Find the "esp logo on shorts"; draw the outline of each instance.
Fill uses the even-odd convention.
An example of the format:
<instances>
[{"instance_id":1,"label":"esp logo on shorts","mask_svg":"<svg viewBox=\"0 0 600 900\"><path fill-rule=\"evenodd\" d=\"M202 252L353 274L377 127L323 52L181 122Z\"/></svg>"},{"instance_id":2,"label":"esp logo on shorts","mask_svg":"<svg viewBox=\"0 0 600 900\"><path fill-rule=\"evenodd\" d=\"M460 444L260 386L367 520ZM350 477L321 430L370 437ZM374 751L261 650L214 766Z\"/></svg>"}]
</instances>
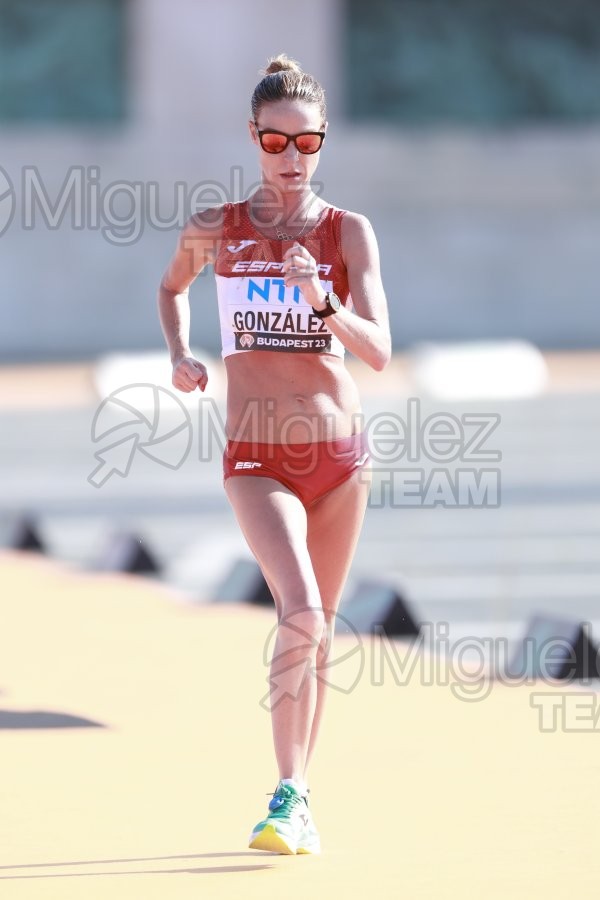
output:
<instances>
[{"instance_id":1,"label":"esp logo on shorts","mask_svg":"<svg viewBox=\"0 0 600 900\"><path fill-rule=\"evenodd\" d=\"M237 461L234 468L237 470L240 469L251 469L260 467L263 465L259 462L251 461Z\"/></svg>"}]
</instances>

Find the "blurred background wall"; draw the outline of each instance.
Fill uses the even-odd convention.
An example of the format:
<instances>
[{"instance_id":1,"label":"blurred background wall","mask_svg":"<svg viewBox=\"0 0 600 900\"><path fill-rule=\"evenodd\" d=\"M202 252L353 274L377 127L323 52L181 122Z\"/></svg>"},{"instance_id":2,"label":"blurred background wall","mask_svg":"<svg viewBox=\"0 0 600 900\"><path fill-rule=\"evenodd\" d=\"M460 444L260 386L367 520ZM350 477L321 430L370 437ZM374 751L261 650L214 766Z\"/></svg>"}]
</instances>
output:
<instances>
[{"instance_id":1,"label":"blurred background wall","mask_svg":"<svg viewBox=\"0 0 600 900\"><path fill-rule=\"evenodd\" d=\"M284 50L322 81L328 94L330 130L317 175L327 201L369 215L378 235L396 350L418 341L524 336L544 348L598 347L600 328L600 8L596 0L308 0L301 5L273 0L37 0L0 0L0 355L3 361L81 359L112 350L164 347L156 310L156 290L198 189L199 206L247 196L258 177L257 159L247 134L250 96L268 57ZM192 286L192 345L219 352L216 293L210 271Z\"/></svg>"}]
</instances>

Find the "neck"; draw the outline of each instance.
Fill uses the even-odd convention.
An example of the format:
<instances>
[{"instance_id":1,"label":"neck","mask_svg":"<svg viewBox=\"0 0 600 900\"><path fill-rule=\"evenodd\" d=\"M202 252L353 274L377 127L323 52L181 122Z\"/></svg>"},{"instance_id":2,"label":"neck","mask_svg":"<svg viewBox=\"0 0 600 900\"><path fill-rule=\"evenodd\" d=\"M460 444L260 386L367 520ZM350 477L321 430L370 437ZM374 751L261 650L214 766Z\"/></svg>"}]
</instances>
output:
<instances>
[{"instance_id":1,"label":"neck","mask_svg":"<svg viewBox=\"0 0 600 900\"><path fill-rule=\"evenodd\" d=\"M305 221L313 216L316 210L317 196L308 185L297 191L283 192L264 184L254 193L251 199L251 204L258 220L267 225L271 224L275 221L282 226L287 224L291 227L301 228Z\"/></svg>"}]
</instances>

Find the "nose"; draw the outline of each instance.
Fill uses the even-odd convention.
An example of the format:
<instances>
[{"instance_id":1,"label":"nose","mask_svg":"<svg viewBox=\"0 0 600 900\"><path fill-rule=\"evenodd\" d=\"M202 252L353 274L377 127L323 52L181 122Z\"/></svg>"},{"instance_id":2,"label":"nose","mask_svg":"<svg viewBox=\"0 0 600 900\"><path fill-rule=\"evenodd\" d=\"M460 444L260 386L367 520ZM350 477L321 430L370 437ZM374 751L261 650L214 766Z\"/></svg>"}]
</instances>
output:
<instances>
[{"instance_id":1,"label":"nose","mask_svg":"<svg viewBox=\"0 0 600 900\"><path fill-rule=\"evenodd\" d=\"M288 145L284 151L284 157L288 160L295 162L299 160L300 154L296 147L294 141L290 141Z\"/></svg>"}]
</instances>

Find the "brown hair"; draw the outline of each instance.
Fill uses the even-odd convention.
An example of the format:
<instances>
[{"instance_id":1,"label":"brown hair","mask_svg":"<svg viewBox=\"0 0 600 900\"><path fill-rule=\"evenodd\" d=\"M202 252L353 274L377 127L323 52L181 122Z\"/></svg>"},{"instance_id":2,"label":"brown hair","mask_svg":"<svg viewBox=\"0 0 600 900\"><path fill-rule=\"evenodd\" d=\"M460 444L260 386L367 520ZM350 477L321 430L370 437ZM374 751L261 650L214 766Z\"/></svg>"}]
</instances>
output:
<instances>
[{"instance_id":1,"label":"brown hair","mask_svg":"<svg viewBox=\"0 0 600 900\"><path fill-rule=\"evenodd\" d=\"M263 77L254 90L251 102L252 115L255 122L263 104L285 99L290 100L300 100L305 102L318 104L324 125L326 118L326 106L325 93L322 87L314 77L302 71L298 62L281 53L276 57L269 59L268 64Z\"/></svg>"}]
</instances>

